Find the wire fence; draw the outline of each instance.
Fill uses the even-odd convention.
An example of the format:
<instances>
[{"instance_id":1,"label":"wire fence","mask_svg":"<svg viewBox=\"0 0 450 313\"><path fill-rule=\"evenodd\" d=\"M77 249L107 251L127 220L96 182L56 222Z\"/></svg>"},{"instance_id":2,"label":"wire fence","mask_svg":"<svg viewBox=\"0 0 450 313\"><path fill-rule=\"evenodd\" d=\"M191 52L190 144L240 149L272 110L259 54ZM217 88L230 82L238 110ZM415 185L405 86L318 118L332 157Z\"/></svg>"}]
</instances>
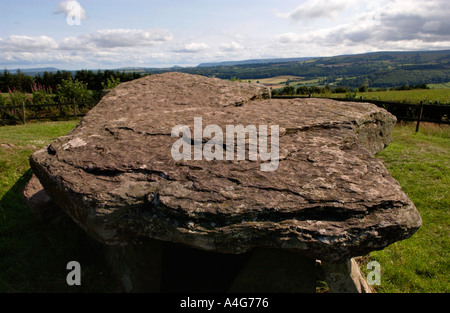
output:
<instances>
[{"instance_id":1,"label":"wire fence","mask_svg":"<svg viewBox=\"0 0 450 313\"><path fill-rule=\"evenodd\" d=\"M0 107L0 125L12 125L21 123L24 124L31 120L56 120L76 118L85 116L87 112L95 106L99 102L77 102L75 103L57 103L33 105L23 103L20 105Z\"/></svg>"},{"instance_id":2,"label":"wire fence","mask_svg":"<svg viewBox=\"0 0 450 313\"><path fill-rule=\"evenodd\" d=\"M418 104L414 104L394 102L382 101L378 100L362 99L331 98L330 98L325 98L340 101L359 102L372 103L385 109L396 117L400 121L413 121L417 122L417 132L421 121L422 122L427 122L441 124L450 124L450 105L446 105L424 104L422 101ZM308 98L308 96L273 96L272 98L282 99L291 98Z\"/></svg>"}]
</instances>

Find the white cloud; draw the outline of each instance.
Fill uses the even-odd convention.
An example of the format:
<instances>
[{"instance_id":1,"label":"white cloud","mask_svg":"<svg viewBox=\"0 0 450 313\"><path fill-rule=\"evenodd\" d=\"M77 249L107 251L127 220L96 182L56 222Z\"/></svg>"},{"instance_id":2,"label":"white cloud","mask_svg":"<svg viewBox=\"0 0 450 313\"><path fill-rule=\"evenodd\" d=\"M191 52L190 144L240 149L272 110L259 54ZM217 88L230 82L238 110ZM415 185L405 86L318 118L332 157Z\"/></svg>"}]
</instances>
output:
<instances>
[{"instance_id":1,"label":"white cloud","mask_svg":"<svg viewBox=\"0 0 450 313\"><path fill-rule=\"evenodd\" d=\"M294 43L300 41L302 38L303 37L299 34L291 32L287 33L285 33L275 36L275 40L280 43L285 44Z\"/></svg>"},{"instance_id":2,"label":"white cloud","mask_svg":"<svg viewBox=\"0 0 450 313\"><path fill-rule=\"evenodd\" d=\"M126 47L145 46L151 46L155 44L172 40L172 34L164 30L152 30L130 29L110 29L108 30L101 30L92 34L86 35L83 39L95 44L97 47L104 48Z\"/></svg>"},{"instance_id":3,"label":"white cloud","mask_svg":"<svg viewBox=\"0 0 450 313\"><path fill-rule=\"evenodd\" d=\"M19 51L30 52L47 51L55 49L59 46L56 41L49 37L45 36L32 37L19 35L11 35L7 39L0 41L0 46L3 50L8 51Z\"/></svg>"},{"instance_id":4,"label":"white cloud","mask_svg":"<svg viewBox=\"0 0 450 313\"><path fill-rule=\"evenodd\" d=\"M0 54L1 64L16 63L33 64L31 63L48 64L59 63L72 65L85 63L97 67L99 63L115 65L113 64L142 64L148 59L152 59L152 53L161 53L161 49L157 48L164 43L172 40L173 36L170 32L160 29L150 29L146 30L136 29L108 29L78 36L65 37L58 42L51 38L46 36L32 37L14 35L0 41L0 51L5 52Z\"/></svg>"},{"instance_id":5,"label":"white cloud","mask_svg":"<svg viewBox=\"0 0 450 313\"><path fill-rule=\"evenodd\" d=\"M169 32L165 30L155 29L141 30L143 29L105 29L107 30L102 30L89 34L82 35L77 37L65 37L60 43L59 48L65 50L93 50L101 48L106 49L153 46L173 40L173 35Z\"/></svg>"},{"instance_id":6,"label":"white cloud","mask_svg":"<svg viewBox=\"0 0 450 313\"><path fill-rule=\"evenodd\" d=\"M203 51L209 48L209 46L205 43L202 42L202 43L191 42L191 43L184 44L182 47L174 50L173 51L177 53L198 53Z\"/></svg>"},{"instance_id":7,"label":"white cloud","mask_svg":"<svg viewBox=\"0 0 450 313\"><path fill-rule=\"evenodd\" d=\"M220 50L227 52L233 52L238 51L244 49L244 47L240 44L234 41L230 43L224 43L219 46Z\"/></svg>"},{"instance_id":8,"label":"white cloud","mask_svg":"<svg viewBox=\"0 0 450 313\"><path fill-rule=\"evenodd\" d=\"M75 37L71 36L72 37L67 37L62 39L59 44L59 49L64 50L70 50L79 51L92 50L96 49L95 43L91 42L84 36Z\"/></svg>"},{"instance_id":9,"label":"white cloud","mask_svg":"<svg viewBox=\"0 0 450 313\"><path fill-rule=\"evenodd\" d=\"M67 18L78 18L82 20L83 20L87 19L87 15L85 10L78 1L74 0L69 0L60 2L55 11L56 14L65 14Z\"/></svg>"},{"instance_id":10,"label":"white cloud","mask_svg":"<svg viewBox=\"0 0 450 313\"><path fill-rule=\"evenodd\" d=\"M320 18L332 18L337 17L339 13L347 9L350 5L355 3L355 1L351 0L344 1L340 0L308 0L299 6L293 11L289 13L283 14L276 14L280 17L290 19L296 21L317 19Z\"/></svg>"},{"instance_id":11,"label":"white cloud","mask_svg":"<svg viewBox=\"0 0 450 313\"><path fill-rule=\"evenodd\" d=\"M342 47L353 48L357 46L364 47L369 50L403 49L413 49L448 48L450 41L450 22L448 18L450 11L450 3L446 0L430 0L425 2L418 0L394 0L379 6L370 8L366 6L365 10L361 11L350 20L346 20L346 24L338 24L324 28L296 33L292 32L280 34L274 37L274 42L292 46L293 50L297 46L308 44L325 47Z\"/></svg>"}]
</instances>

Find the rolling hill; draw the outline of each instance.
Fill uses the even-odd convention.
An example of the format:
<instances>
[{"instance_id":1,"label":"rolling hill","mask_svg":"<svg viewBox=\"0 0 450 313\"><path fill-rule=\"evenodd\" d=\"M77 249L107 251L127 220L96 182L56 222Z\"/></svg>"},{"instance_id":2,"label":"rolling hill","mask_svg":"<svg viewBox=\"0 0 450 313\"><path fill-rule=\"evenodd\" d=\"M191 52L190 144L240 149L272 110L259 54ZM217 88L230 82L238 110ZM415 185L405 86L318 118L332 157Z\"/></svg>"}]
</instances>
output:
<instances>
[{"instance_id":1,"label":"rolling hill","mask_svg":"<svg viewBox=\"0 0 450 313\"><path fill-rule=\"evenodd\" d=\"M279 59L274 59L270 62L264 62L260 60L249 60L240 62L212 64L186 68L154 69L145 69L145 72L155 74L170 71L178 71L226 79L237 78L244 80L254 80L282 76L295 76L302 77L306 81L317 80L319 85L326 85L357 87L363 85L371 87L389 87L405 85L432 84L442 84L450 81L450 50L437 51L387 52L380 52L351 55L344 55L332 57L308 58L303 60Z\"/></svg>"}]
</instances>

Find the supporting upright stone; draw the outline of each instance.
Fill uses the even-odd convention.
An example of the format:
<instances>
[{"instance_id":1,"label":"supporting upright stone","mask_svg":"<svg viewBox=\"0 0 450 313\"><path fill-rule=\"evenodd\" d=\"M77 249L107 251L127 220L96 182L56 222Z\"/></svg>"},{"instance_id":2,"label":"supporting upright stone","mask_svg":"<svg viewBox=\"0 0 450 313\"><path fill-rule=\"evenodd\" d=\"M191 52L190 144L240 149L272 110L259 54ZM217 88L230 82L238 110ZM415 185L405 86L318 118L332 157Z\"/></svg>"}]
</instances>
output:
<instances>
[{"instance_id":1,"label":"supporting upright stone","mask_svg":"<svg viewBox=\"0 0 450 313\"><path fill-rule=\"evenodd\" d=\"M33 174L31 178L27 183L22 193L24 199L34 216L40 220L49 224L54 225L62 224L68 221L72 222L67 215L60 207L55 204L45 191L42 186L38 178Z\"/></svg>"},{"instance_id":2,"label":"supporting upright stone","mask_svg":"<svg viewBox=\"0 0 450 313\"><path fill-rule=\"evenodd\" d=\"M372 293L371 289L366 280L360 271L359 267L354 258L338 263L322 263L322 268L326 278L326 281L331 293Z\"/></svg>"},{"instance_id":3,"label":"supporting upright stone","mask_svg":"<svg viewBox=\"0 0 450 313\"><path fill-rule=\"evenodd\" d=\"M252 251L252 255L236 278L229 291L239 293L315 293L316 279L315 260L303 256L297 253L287 250L268 248L257 248Z\"/></svg>"}]
</instances>

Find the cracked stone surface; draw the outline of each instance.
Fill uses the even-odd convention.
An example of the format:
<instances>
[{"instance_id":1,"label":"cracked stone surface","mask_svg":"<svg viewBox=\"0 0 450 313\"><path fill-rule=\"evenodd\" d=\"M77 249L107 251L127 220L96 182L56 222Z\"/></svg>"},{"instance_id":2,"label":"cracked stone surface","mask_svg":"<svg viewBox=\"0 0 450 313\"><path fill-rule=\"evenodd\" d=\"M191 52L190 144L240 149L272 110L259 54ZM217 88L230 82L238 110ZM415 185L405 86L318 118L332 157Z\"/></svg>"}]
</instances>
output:
<instances>
[{"instance_id":1,"label":"cracked stone surface","mask_svg":"<svg viewBox=\"0 0 450 313\"><path fill-rule=\"evenodd\" d=\"M383 165L374 155L389 144L396 117L372 104L343 102L320 99L270 99L270 91L261 85L227 81L180 73L167 73L147 77L119 85L85 116L74 130L33 154L30 160L31 167L50 197L89 234L106 244L125 245L145 237L186 244L201 249L224 253L242 253L256 247L272 247L295 250L307 256L332 262L344 260L386 247L392 243L410 237L422 223L417 209ZM214 124L224 129L229 125L280 125L279 145L280 161L277 171L265 172L260 170L261 161L173 160L171 153L172 144L179 139L171 137L171 129L178 124L187 125L193 130L194 117L202 117L203 126Z\"/></svg>"}]
</instances>

